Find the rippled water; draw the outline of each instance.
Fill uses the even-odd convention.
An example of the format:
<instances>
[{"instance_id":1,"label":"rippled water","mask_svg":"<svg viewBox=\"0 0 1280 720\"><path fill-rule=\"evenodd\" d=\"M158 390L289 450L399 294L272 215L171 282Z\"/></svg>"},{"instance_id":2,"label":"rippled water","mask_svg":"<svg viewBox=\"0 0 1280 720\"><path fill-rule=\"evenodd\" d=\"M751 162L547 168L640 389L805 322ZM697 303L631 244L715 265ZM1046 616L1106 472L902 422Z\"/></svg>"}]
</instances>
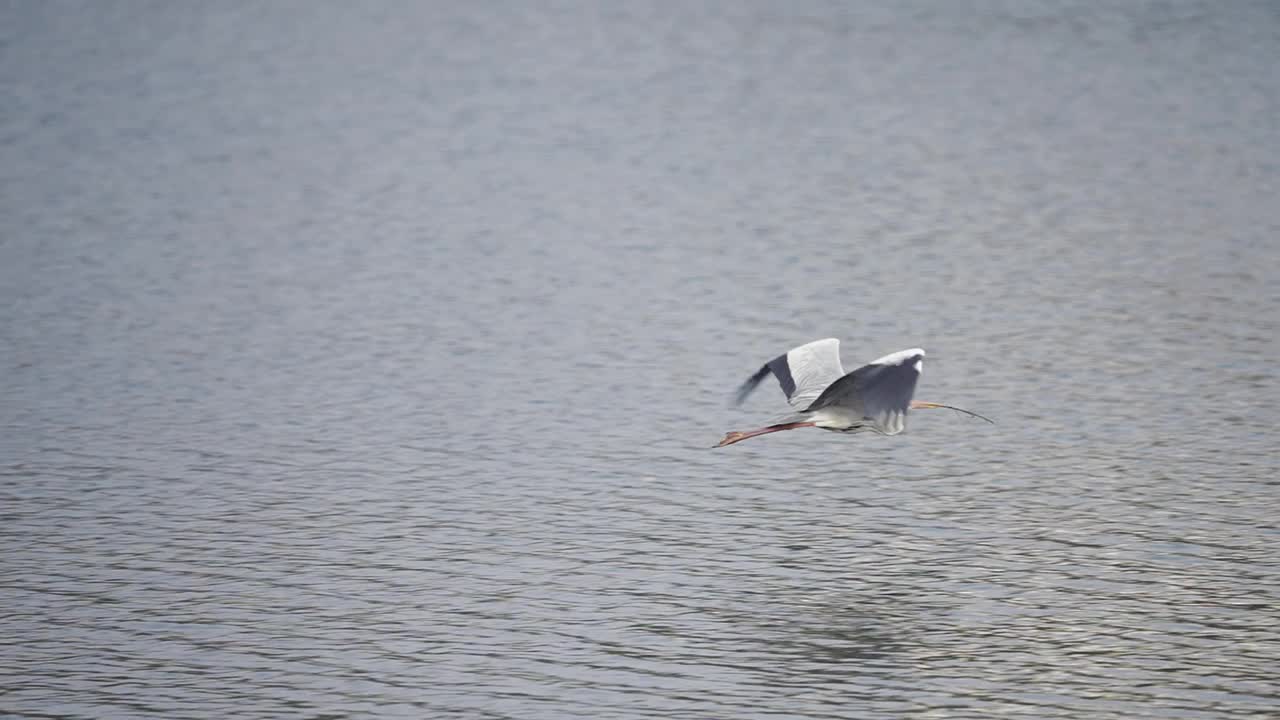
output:
<instances>
[{"instance_id":1,"label":"rippled water","mask_svg":"<svg viewBox=\"0 0 1280 720\"><path fill-rule=\"evenodd\" d=\"M0 450L2 714L37 717L1273 718L1280 706L1280 524L1276 354L1280 296L1280 15L1272 2L1225 3L367 3L8 3L0 12ZM751 427L782 407L773 388L730 410L730 392L767 357L809 339L841 336L847 366L916 344L930 351L918 398L973 407L997 426L942 412L913 414L909 433L891 438L794 431L710 451L725 430Z\"/></svg>"}]
</instances>

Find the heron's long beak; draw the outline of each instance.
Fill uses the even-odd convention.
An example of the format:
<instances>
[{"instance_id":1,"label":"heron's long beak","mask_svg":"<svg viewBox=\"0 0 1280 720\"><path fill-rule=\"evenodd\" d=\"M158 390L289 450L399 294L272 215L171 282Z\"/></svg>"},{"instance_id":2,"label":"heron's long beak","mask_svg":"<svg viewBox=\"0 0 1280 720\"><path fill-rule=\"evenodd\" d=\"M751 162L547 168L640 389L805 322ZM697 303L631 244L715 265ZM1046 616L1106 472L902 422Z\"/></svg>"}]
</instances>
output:
<instances>
[{"instance_id":1,"label":"heron's long beak","mask_svg":"<svg viewBox=\"0 0 1280 720\"><path fill-rule=\"evenodd\" d=\"M929 402L919 401L912 401L910 405L911 409L949 409L969 415L986 421L994 425L994 421L986 417L971 411L965 409L952 406Z\"/></svg>"}]
</instances>

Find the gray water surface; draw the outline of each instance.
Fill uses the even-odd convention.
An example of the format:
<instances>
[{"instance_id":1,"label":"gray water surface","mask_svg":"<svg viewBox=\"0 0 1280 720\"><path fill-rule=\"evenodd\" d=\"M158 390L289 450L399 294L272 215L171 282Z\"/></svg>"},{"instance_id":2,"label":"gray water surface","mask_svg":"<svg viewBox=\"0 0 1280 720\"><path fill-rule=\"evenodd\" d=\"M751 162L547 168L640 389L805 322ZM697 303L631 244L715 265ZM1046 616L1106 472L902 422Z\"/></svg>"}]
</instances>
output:
<instances>
[{"instance_id":1,"label":"gray water surface","mask_svg":"<svg viewBox=\"0 0 1280 720\"><path fill-rule=\"evenodd\" d=\"M0 713L11 717L802 718L1264 718L1280 713L1280 461L1277 374L1280 274L1280 12L1269 2L242 3L6 3L0 10L0 580ZM752 428L785 407L771 383L737 410L727 406L734 387L774 353L822 336L841 337L847 367L914 345L929 351L917 398L965 406L996 419L994 426L940 410L913 413L908 433L891 438L794 431L711 451L725 430Z\"/></svg>"}]
</instances>

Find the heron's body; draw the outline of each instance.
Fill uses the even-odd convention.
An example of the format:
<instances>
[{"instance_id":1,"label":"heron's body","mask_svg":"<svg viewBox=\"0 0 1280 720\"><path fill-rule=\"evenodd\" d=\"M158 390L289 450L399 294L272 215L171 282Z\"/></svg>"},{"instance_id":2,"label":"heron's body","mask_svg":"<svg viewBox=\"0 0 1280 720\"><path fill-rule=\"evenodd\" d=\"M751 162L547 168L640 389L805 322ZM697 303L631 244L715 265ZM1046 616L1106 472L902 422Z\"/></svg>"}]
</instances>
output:
<instances>
[{"instance_id":1,"label":"heron's body","mask_svg":"<svg viewBox=\"0 0 1280 720\"><path fill-rule=\"evenodd\" d=\"M839 432L861 432L874 430L864 417L848 408L828 408L821 410L815 411L811 416L814 427Z\"/></svg>"},{"instance_id":2,"label":"heron's body","mask_svg":"<svg viewBox=\"0 0 1280 720\"><path fill-rule=\"evenodd\" d=\"M785 430L812 427L844 433L873 432L885 435L897 435L905 430L908 410L914 408L947 408L982 417L960 408L911 400L922 370L924 349L914 348L889 354L845 374L840 361L838 339L828 338L797 347L765 364L739 388L736 399L739 405L767 375L773 374L795 412L778 422L754 431L728 433L717 447L731 444L759 435Z\"/></svg>"}]
</instances>

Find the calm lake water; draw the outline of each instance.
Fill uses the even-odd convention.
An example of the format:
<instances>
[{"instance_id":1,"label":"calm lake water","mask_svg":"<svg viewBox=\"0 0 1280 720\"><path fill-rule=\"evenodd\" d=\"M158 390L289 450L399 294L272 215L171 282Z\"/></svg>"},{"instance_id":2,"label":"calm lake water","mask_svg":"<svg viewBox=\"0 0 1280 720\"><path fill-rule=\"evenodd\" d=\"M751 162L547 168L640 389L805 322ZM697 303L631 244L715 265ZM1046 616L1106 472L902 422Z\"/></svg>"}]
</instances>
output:
<instances>
[{"instance_id":1,"label":"calm lake water","mask_svg":"<svg viewBox=\"0 0 1280 720\"><path fill-rule=\"evenodd\" d=\"M1249 718L1280 714L1280 380L1280 10L1272 2L273 2L6 2L0 10L0 650L0 715L53 718ZM773 383L734 410L730 394L761 362L799 343L840 336L847 367L913 345L930 352L917 398L966 406L997 420L994 426L944 411L916 413L897 438L794 431L711 451L725 430L752 428L785 407Z\"/></svg>"}]
</instances>

